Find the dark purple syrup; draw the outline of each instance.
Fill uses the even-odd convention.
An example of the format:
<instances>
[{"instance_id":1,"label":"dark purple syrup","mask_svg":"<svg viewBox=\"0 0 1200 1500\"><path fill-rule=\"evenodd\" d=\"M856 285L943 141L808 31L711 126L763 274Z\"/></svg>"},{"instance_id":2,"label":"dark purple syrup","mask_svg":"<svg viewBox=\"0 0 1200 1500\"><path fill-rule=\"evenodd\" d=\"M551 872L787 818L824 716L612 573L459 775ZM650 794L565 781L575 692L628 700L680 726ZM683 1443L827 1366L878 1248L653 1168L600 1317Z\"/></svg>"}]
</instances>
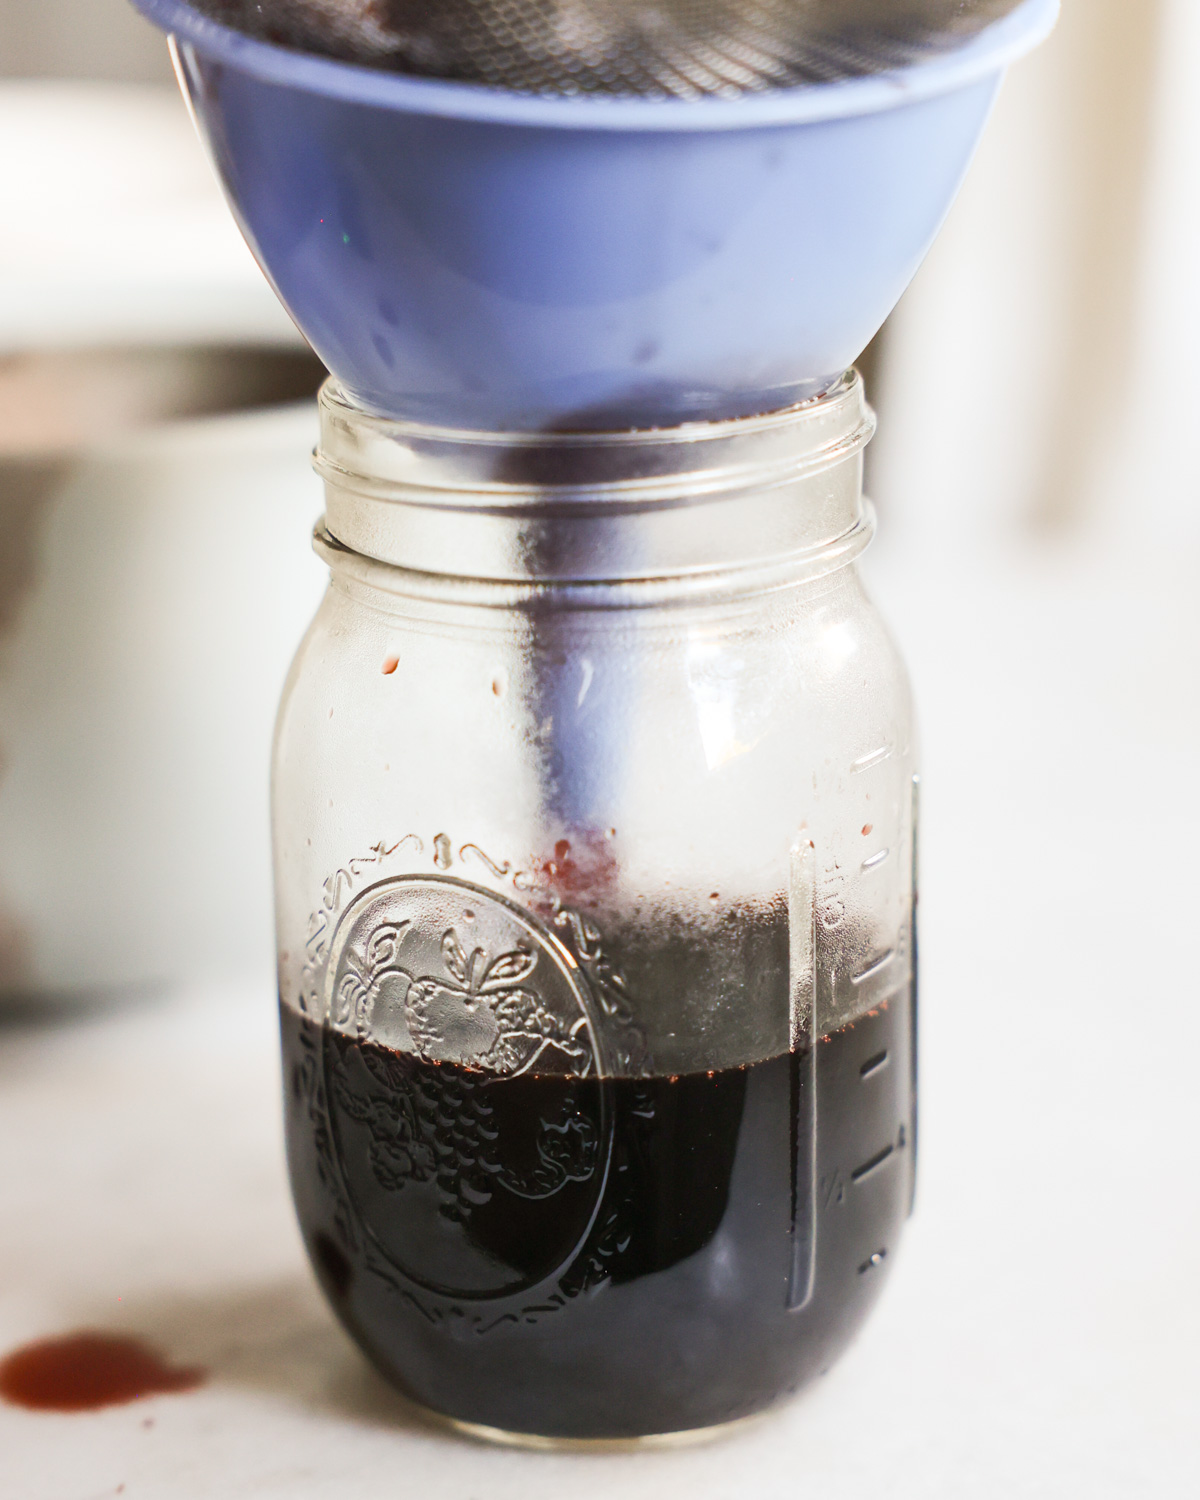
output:
<instances>
[{"instance_id":1,"label":"dark purple syrup","mask_svg":"<svg viewBox=\"0 0 1200 1500\"><path fill-rule=\"evenodd\" d=\"M510 1431L573 1438L628 1437L710 1426L757 1412L825 1370L851 1339L879 1292L912 1198L912 1100L910 1002L901 996L802 1053L708 1074L603 1080L534 1075L505 1078L415 1058L317 1026L282 1006L288 1153L295 1202L308 1248L325 1292L355 1338L394 1384L424 1405L458 1419Z\"/></svg>"}]
</instances>

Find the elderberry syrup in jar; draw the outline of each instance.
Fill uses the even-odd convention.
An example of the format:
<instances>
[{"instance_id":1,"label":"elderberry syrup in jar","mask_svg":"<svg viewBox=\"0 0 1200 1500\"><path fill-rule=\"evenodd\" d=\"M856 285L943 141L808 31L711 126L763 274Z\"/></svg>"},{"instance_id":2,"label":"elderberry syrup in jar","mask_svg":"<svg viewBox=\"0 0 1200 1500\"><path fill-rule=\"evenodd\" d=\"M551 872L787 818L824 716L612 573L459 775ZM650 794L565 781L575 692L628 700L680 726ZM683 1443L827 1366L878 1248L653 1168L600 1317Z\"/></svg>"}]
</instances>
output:
<instances>
[{"instance_id":1,"label":"elderberry syrup in jar","mask_svg":"<svg viewBox=\"0 0 1200 1500\"><path fill-rule=\"evenodd\" d=\"M330 1303L373 1363L412 1399L467 1429L529 1441L645 1438L714 1427L758 1413L828 1368L854 1335L886 1282L911 1201L914 1164L914 763L910 697L903 667L856 571L873 524L861 495L861 456L874 424L853 374L821 399L766 417L619 434L492 434L449 431L363 414L326 386L318 462L328 494L315 545L331 569L330 588L292 668L277 727L274 817L288 1154L294 1197L310 1257Z\"/></svg>"}]
</instances>

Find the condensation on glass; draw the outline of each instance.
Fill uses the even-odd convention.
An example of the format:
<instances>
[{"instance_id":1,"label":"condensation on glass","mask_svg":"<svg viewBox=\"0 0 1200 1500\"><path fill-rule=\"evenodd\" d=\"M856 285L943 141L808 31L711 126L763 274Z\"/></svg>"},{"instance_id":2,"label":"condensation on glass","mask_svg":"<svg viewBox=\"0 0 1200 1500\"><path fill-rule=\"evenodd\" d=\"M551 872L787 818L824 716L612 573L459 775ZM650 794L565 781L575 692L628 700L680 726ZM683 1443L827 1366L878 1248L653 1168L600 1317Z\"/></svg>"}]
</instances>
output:
<instances>
[{"instance_id":1,"label":"condensation on glass","mask_svg":"<svg viewBox=\"0 0 1200 1500\"><path fill-rule=\"evenodd\" d=\"M823 398L769 417L611 435L457 433L363 415L326 386L318 462L328 495L315 546L332 571L329 591L296 657L279 715L273 799L289 1162L304 1238L327 1296L368 1355L415 1401L473 1430L536 1441L639 1439L710 1428L755 1414L824 1370L852 1337L886 1280L911 1200L915 1153L914 740L907 676L856 569L874 523L861 495L862 452L874 425L854 374Z\"/></svg>"}]
</instances>

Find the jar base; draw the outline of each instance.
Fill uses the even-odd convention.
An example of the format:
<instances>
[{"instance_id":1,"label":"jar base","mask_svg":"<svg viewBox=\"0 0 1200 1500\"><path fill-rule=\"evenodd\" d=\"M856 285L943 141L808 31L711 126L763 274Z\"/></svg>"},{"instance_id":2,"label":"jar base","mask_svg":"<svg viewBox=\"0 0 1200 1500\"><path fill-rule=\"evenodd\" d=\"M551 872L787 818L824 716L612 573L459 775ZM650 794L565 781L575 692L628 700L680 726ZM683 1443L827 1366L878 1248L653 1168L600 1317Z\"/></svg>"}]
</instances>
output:
<instances>
[{"instance_id":1,"label":"jar base","mask_svg":"<svg viewBox=\"0 0 1200 1500\"><path fill-rule=\"evenodd\" d=\"M721 1441L765 1420L777 1406L727 1422L700 1428L628 1437L604 1438L579 1438L548 1436L534 1433L516 1432L454 1418L416 1403L411 1403L427 1418L437 1425L470 1440L496 1446L536 1451L591 1453L615 1453L700 1446Z\"/></svg>"}]
</instances>

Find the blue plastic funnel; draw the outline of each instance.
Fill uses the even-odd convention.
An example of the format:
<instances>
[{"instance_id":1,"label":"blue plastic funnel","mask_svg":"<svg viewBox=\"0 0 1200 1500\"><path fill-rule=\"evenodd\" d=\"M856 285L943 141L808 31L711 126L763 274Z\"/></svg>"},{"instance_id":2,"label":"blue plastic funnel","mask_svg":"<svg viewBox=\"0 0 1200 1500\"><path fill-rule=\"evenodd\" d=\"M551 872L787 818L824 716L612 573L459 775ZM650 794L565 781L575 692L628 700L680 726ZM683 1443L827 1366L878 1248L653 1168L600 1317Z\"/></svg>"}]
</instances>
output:
<instances>
[{"instance_id":1,"label":"blue plastic funnel","mask_svg":"<svg viewBox=\"0 0 1200 1500\"><path fill-rule=\"evenodd\" d=\"M180 0L133 0L140 10L176 38L180 75L245 235L290 313L352 400L377 413L477 429L606 428L747 415L785 406L826 389L855 359L891 310L922 260L956 194L1007 64L1041 39L1055 22L1059 0L1030 0L953 53L896 73L729 99L543 98L381 72L256 42L209 21Z\"/></svg>"}]
</instances>

